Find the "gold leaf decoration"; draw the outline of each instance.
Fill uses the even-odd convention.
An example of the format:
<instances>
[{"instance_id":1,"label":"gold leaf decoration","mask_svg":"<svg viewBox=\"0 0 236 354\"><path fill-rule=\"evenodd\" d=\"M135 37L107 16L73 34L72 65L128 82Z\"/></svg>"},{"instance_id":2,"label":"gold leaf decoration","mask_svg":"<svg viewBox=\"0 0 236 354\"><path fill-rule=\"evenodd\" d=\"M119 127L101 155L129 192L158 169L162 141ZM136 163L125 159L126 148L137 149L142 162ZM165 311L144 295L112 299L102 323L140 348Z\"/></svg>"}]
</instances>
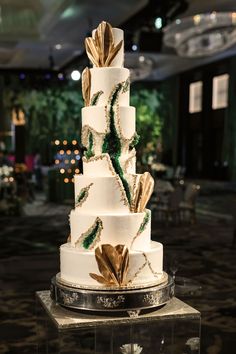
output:
<instances>
[{"instance_id":1,"label":"gold leaf decoration","mask_svg":"<svg viewBox=\"0 0 236 354\"><path fill-rule=\"evenodd\" d=\"M153 192L154 186L154 180L152 176L151 176L149 172L145 172L145 173L141 175L138 181L137 186L134 192L134 196L132 204L132 211L135 212L142 212L144 211L149 200Z\"/></svg>"},{"instance_id":2,"label":"gold leaf decoration","mask_svg":"<svg viewBox=\"0 0 236 354\"><path fill-rule=\"evenodd\" d=\"M122 40L115 46L113 31L112 26L108 23L104 21L99 24L95 32L94 38L90 37L85 39L85 46L88 57L93 64L97 67L109 67L121 48L123 42Z\"/></svg>"},{"instance_id":3,"label":"gold leaf decoration","mask_svg":"<svg viewBox=\"0 0 236 354\"><path fill-rule=\"evenodd\" d=\"M109 244L103 244L102 246L95 249L95 255L98 266L99 272L100 270L101 276L93 273L88 274L98 282L107 286L123 286L127 284L127 275L129 264L129 251L125 245L118 245L114 247Z\"/></svg>"},{"instance_id":4,"label":"gold leaf decoration","mask_svg":"<svg viewBox=\"0 0 236 354\"><path fill-rule=\"evenodd\" d=\"M89 106L90 102L90 98L91 82L91 75L90 71L88 67L87 67L83 70L82 77L82 93L85 104L85 106Z\"/></svg>"}]
</instances>

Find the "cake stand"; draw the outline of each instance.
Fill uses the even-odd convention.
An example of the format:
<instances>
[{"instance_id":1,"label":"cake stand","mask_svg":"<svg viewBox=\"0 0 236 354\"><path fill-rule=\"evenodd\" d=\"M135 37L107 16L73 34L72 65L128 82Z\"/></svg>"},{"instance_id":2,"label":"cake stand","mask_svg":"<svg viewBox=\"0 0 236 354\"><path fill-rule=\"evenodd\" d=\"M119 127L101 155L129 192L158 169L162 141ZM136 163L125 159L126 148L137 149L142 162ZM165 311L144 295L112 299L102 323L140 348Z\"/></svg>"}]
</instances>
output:
<instances>
[{"instance_id":1,"label":"cake stand","mask_svg":"<svg viewBox=\"0 0 236 354\"><path fill-rule=\"evenodd\" d=\"M162 306L168 302L174 295L174 283L173 278L163 272L162 280L157 283L153 283L143 286L128 286L119 288L117 287L87 287L75 285L64 281L59 273L51 280L51 298L59 304L68 308L79 310L94 312L128 312L130 317L134 317L138 316L141 310L146 310Z\"/></svg>"}]
</instances>

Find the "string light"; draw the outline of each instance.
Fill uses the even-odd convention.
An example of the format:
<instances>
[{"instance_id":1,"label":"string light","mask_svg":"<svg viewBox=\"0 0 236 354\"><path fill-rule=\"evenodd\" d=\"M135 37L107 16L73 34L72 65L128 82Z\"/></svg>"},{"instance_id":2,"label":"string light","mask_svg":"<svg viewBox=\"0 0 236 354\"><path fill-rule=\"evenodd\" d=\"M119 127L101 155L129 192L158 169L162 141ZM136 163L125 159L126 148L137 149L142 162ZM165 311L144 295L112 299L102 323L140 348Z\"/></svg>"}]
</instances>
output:
<instances>
[{"instance_id":1,"label":"string light","mask_svg":"<svg viewBox=\"0 0 236 354\"><path fill-rule=\"evenodd\" d=\"M69 181L69 179L68 178L64 178L64 183L68 183Z\"/></svg>"},{"instance_id":2,"label":"string light","mask_svg":"<svg viewBox=\"0 0 236 354\"><path fill-rule=\"evenodd\" d=\"M69 174L72 173L72 169L69 169L67 170Z\"/></svg>"},{"instance_id":3,"label":"string light","mask_svg":"<svg viewBox=\"0 0 236 354\"><path fill-rule=\"evenodd\" d=\"M60 141L59 140L55 140L54 144L57 145L61 144L60 143Z\"/></svg>"},{"instance_id":4,"label":"string light","mask_svg":"<svg viewBox=\"0 0 236 354\"><path fill-rule=\"evenodd\" d=\"M61 168L63 169L60 169L60 173L63 174L65 173L65 169Z\"/></svg>"},{"instance_id":5,"label":"string light","mask_svg":"<svg viewBox=\"0 0 236 354\"><path fill-rule=\"evenodd\" d=\"M77 155L79 154L79 150L75 149L77 150L74 150L74 154Z\"/></svg>"},{"instance_id":6,"label":"string light","mask_svg":"<svg viewBox=\"0 0 236 354\"><path fill-rule=\"evenodd\" d=\"M65 161L65 164L69 164L69 160L67 158Z\"/></svg>"},{"instance_id":7,"label":"string light","mask_svg":"<svg viewBox=\"0 0 236 354\"><path fill-rule=\"evenodd\" d=\"M63 145L67 145L67 140L64 140L63 143Z\"/></svg>"},{"instance_id":8,"label":"string light","mask_svg":"<svg viewBox=\"0 0 236 354\"><path fill-rule=\"evenodd\" d=\"M77 174L81 173L80 172L80 171L77 167L75 170L76 175Z\"/></svg>"},{"instance_id":9,"label":"string light","mask_svg":"<svg viewBox=\"0 0 236 354\"><path fill-rule=\"evenodd\" d=\"M72 177L71 182L74 183L74 178L73 179Z\"/></svg>"},{"instance_id":10,"label":"string light","mask_svg":"<svg viewBox=\"0 0 236 354\"><path fill-rule=\"evenodd\" d=\"M56 159L55 162L55 164L59 164L60 162L60 160Z\"/></svg>"},{"instance_id":11,"label":"string light","mask_svg":"<svg viewBox=\"0 0 236 354\"><path fill-rule=\"evenodd\" d=\"M71 150L67 150L66 153L68 155L72 154L71 153Z\"/></svg>"},{"instance_id":12,"label":"string light","mask_svg":"<svg viewBox=\"0 0 236 354\"><path fill-rule=\"evenodd\" d=\"M72 140L72 145L76 145L77 144L77 140Z\"/></svg>"},{"instance_id":13,"label":"string light","mask_svg":"<svg viewBox=\"0 0 236 354\"><path fill-rule=\"evenodd\" d=\"M9 179L10 182L13 182L14 180L13 176L12 178L11 176Z\"/></svg>"},{"instance_id":14,"label":"string light","mask_svg":"<svg viewBox=\"0 0 236 354\"><path fill-rule=\"evenodd\" d=\"M75 164L76 160L75 162L75 159L72 159L71 162L71 164Z\"/></svg>"},{"instance_id":15,"label":"string light","mask_svg":"<svg viewBox=\"0 0 236 354\"><path fill-rule=\"evenodd\" d=\"M61 155L65 154L64 153L64 150L60 150L59 153Z\"/></svg>"}]
</instances>

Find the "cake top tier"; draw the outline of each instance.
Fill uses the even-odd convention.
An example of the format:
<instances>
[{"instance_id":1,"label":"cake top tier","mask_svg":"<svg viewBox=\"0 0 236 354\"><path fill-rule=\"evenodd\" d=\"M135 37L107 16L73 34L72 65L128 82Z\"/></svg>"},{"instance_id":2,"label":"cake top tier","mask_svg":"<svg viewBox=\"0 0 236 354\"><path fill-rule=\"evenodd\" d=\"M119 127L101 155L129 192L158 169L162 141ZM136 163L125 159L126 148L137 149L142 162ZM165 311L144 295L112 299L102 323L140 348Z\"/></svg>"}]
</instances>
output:
<instances>
[{"instance_id":1,"label":"cake top tier","mask_svg":"<svg viewBox=\"0 0 236 354\"><path fill-rule=\"evenodd\" d=\"M99 24L99 25L92 33L92 37L87 37L85 40L85 46L88 57L92 63L94 67L123 67L124 57L124 51L123 30L116 28L114 28L108 23L104 21Z\"/></svg>"}]
</instances>

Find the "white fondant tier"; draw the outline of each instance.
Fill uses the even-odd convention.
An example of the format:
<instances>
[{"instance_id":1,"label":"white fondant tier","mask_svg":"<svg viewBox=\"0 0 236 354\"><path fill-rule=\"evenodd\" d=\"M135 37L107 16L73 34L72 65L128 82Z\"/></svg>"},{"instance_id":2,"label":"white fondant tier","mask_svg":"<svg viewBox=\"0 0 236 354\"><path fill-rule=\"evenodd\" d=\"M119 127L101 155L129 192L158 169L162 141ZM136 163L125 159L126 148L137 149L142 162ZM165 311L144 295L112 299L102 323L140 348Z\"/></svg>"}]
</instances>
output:
<instances>
[{"instance_id":1,"label":"white fondant tier","mask_svg":"<svg viewBox=\"0 0 236 354\"><path fill-rule=\"evenodd\" d=\"M118 180L116 176L94 177L87 176L81 175L74 175L75 195L75 205L77 205L77 199L80 194L84 188L88 189L87 193L88 193L87 197L80 207L79 205L77 208L83 210L83 214L110 213L111 211L114 213L126 214L129 210L129 205L125 203L124 199L126 196L124 190L122 192L122 184L120 187Z\"/></svg>"},{"instance_id":2,"label":"white fondant tier","mask_svg":"<svg viewBox=\"0 0 236 354\"><path fill-rule=\"evenodd\" d=\"M123 67L124 63L124 40L119 51L110 65L112 67ZM117 45L120 41L124 39L124 35L123 30L116 28L112 28L113 32L114 40L115 45ZM92 32L92 36L94 39L95 34L95 30L93 30Z\"/></svg>"},{"instance_id":3,"label":"white fondant tier","mask_svg":"<svg viewBox=\"0 0 236 354\"><path fill-rule=\"evenodd\" d=\"M90 97L92 98L94 94L98 93L99 91L103 91L98 100L97 106L104 106L108 104L108 100L112 91L118 83L126 81L129 77L129 70L125 68L107 67L98 67L90 69L91 75L91 88ZM129 101L130 95L129 86L125 93L120 93L118 98L118 102L120 106L129 106Z\"/></svg>"},{"instance_id":4,"label":"white fondant tier","mask_svg":"<svg viewBox=\"0 0 236 354\"><path fill-rule=\"evenodd\" d=\"M97 246L101 244L110 244L114 246L118 244L125 244L128 248L132 247L132 250L148 250L150 247L151 238L150 234L151 230L151 211L140 213L130 213L118 215L119 214L113 214L112 211L108 214L101 214L98 212L95 214L83 214L82 208L78 208L71 211L70 216L71 240L72 245L81 250L85 250L85 249L80 238L88 231L95 222L97 217L101 220L102 226L102 230L97 242L93 245ZM138 232L147 215L150 216L142 232Z\"/></svg>"},{"instance_id":5,"label":"white fondant tier","mask_svg":"<svg viewBox=\"0 0 236 354\"><path fill-rule=\"evenodd\" d=\"M92 128L99 133L105 133L108 127L107 126L108 124L106 114L106 110L105 106L90 106L82 108L82 127L87 125ZM130 139L135 133L135 123L136 119L135 112L135 107L129 106L127 107L121 106L117 108L118 118L120 122L121 133L126 139Z\"/></svg>"},{"instance_id":6,"label":"white fondant tier","mask_svg":"<svg viewBox=\"0 0 236 354\"><path fill-rule=\"evenodd\" d=\"M84 176L103 177L108 177L113 175L112 171L110 167L110 163L107 157L106 158L107 154L103 154L99 157L98 155L94 160L93 158L88 160L85 158L83 158L83 172ZM131 160L129 154L124 154L119 159L122 167L124 171L124 173L131 174L135 174L136 172L136 160L135 155Z\"/></svg>"},{"instance_id":7,"label":"white fondant tier","mask_svg":"<svg viewBox=\"0 0 236 354\"><path fill-rule=\"evenodd\" d=\"M62 280L83 286L103 286L95 280L90 277L88 273L94 273L100 275L95 257L94 251L89 252L85 251L81 251L74 247L69 242L60 246L61 274ZM140 285L144 286L147 284L160 281L163 273L163 247L161 243L152 241L150 249L147 251L130 251L129 255L130 255L129 267L127 279L131 280L130 285Z\"/></svg>"}]
</instances>

